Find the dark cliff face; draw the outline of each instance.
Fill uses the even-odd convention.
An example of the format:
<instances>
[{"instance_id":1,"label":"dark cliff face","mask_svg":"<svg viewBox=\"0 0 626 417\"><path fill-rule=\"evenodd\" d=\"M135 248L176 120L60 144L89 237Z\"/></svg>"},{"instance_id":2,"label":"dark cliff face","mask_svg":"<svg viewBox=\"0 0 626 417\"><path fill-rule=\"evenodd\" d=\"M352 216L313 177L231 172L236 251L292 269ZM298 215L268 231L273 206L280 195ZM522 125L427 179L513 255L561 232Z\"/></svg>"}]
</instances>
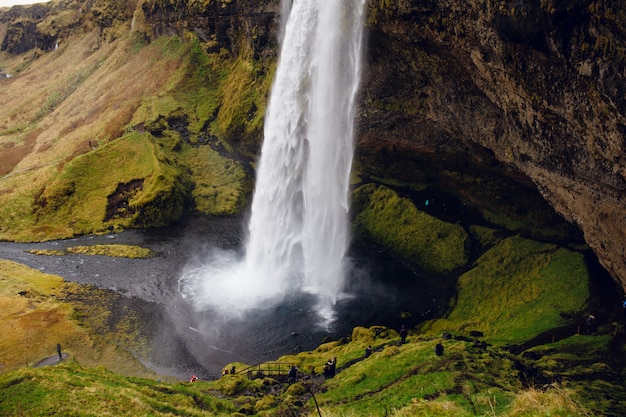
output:
<instances>
[{"instance_id":1,"label":"dark cliff face","mask_svg":"<svg viewBox=\"0 0 626 417\"><path fill-rule=\"evenodd\" d=\"M50 6L43 4L38 4L30 7L20 6L14 6L5 13L0 15L0 26L6 26L0 49L14 54L18 54L29 50L33 48L39 48L43 50L51 50L54 46L54 40L37 29L37 22L47 17L52 11Z\"/></svg>"},{"instance_id":2,"label":"dark cliff face","mask_svg":"<svg viewBox=\"0 0 626 417\"><path fill-rule=\"evenodd\" d=\"M358 121L359 137L358 150L361 154L386 155L387 162L399 155L438 161L438 169L467 166L492 170L534 186L560 214L583 230L585 239L612 275L626 287L626 223L624 141L626 133L626 5L615 0L503 0L414 0L369 1L368 48ZM272 59L276 58L279 0L212 0L201 3L187 0L150 0L125 2L114 0L67 1L32 7L15 7L0 14L2 50L17 54L31 48L49 49L60 39L96 25L103 39L114 37L116 22L131 22L148 41L165 34L195 33L203 42L207 53L225 49L236 56L244 47L252 50L255 58ZM471 201L472 197L460 184L447 183Z\"/></svg>"},{"instance_id":3,"label":"dark cliff face","mask_svg":"<svg viewBox=\"0 0 626 417\"><path fill-rule=\"evenodd\" d=\"M150 26L152 36L159 36L165 34L181 34L187 30L193 32L206 43L208 52L216 52L223 48L235 53L242 46L237 43L244 38L253 49L257 56L271 49L270 55L275 53L277 2L268 0L252 1L209 1L202 4L181 0L162 1L156 0L147 0L140 5L142 13Z\"/></svg>"},{"instance_id":4,"label":"dark cliff face","mask_svg":"<svg viewBox=\"0 0 626 417\"><path fill-rule=\"evenodd\" d=\"M359 119L361 135L360 148L374 152L384 149L422 154L448 161L471 159L479 165L507 167L531 179L545 198L567 219L581 228L586 240L612 275L626 286L626 222L624 142L626 131L625 63L626 7L621 2L603 1L443 1L411 2L398 0L386 7L370 4L368 71L363 87L363 104Z\"/></svg>"},{"instance_id":5,"label":"dark cliff face","mask_svg":"<svg viewBox=\"0 0 626 417\"><path fill-rule=\"evenodd\" d=\"M144 25L143 31L149 40L164 35L183 35L185 31L192 31L205 42L212 43L213 49L225 48L234 53L241 46L236 43L246 38L257 53L271 49L275 51L275 23L278 10L278 2L269 0L251 1L243 0L237 1L213 0L200 3L186 0L146 0L142 1L110 0L68 0L60 2L53 1L29 6L15 6L0 14L0 35L3 39L1 50L14 54L19 54L35 48L48 51L54 48L56 42L82 30L87 32L93 24L99 29L103 39L115 37L113 28L119 23L130 22Z\"/></svg>"}]
</instances>

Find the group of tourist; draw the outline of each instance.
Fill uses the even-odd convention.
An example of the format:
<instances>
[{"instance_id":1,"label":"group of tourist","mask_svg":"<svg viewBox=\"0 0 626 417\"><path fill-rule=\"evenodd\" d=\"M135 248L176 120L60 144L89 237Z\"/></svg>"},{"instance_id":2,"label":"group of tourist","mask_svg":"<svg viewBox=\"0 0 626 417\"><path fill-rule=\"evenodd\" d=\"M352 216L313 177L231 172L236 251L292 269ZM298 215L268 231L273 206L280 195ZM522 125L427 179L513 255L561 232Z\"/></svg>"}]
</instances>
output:
<instances>
[{"instance_id":1,"label":"group of tourist","mask_svg":"<svg viewBox=\"0 0 626 417\"><path fill-rule=\"evenodd\" d=\"M333 356L324 364L323 373L325 379L332 378L335 376L336 372L337 356ZM288 372L288 378L290 383L296 382L298 374L298 368L293 364ZM595 317L591 314L586 318L586 323L589 333L593 333L595 325ZM401 345L407 343L408 330L403 324L399 332ZM442 356L444 352L444 345L440 342L435 345L434 351L437 356ZM365 350L364 358L369 358L373 352L372 346L369 344ZM623 316L626 320L626 299L622 303L623 311ZM57 344L57 350L60 360L62 359L61 352L61 346ZM194 375L189 382L195 382L198 378ZM233 366L230 370L230 374L235 374L235 367ZM229 370L225 368L224 375L229 374Z\"/></svg>"},{"instance_id":2,"label":"group of tourist","mask_svg":"<svg viewBox=\"0 0 626 417\"><path fill-rule=\"evenodd\" d=\"M323 368L323 374L325 379L333 378L336 374L337 357L333 355L325 364ZM292 383L296 382L298 375L298 366L292 365L287 374L289 382ZM403 324L399 332L401 344L407 343L408 330ZM435 354L439 356L443 355L444 349L443 345L441 343L437 343L435 347ZM369 358L373 352L372 346L369 344L365 350L364 358ZM236 370L234 366L230 369L225 369L222 375L235 374ZM190 382L195 382L198 378L194 375L190 380ZM626 301L624 304L625 317L626 315Z\"/></svg>"},{"instance_id":3,"label":"group of tourist","mask_svg":"<svg viewBox=\"0 0 626 417\"><path fill-rule=\"evenodd\" d=\"M399 332L401 340L401 344L407 343L408 330L403 324ZM435 355L439 356L443 355L444 349L443 345L441 343L437 343L435 347ZM365 348L365 353L364 357L369 358L373 352L371 345L368 345L366 349ZM625 304L625 313L626 311L626 302Z\"/></svg>"}]
</instances>

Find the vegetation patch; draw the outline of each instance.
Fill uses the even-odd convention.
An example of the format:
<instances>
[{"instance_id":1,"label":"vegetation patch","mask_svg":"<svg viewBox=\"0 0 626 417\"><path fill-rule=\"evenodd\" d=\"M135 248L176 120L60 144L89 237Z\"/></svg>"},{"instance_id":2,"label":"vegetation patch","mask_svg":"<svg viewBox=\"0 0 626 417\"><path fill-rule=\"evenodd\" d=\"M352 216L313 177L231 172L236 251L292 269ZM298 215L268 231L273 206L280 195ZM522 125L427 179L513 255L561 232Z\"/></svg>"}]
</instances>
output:
<instances>
[{"instance_id":1,"label":"vegetation patch","mask_svg":"<svg viewBox=\"0 0 626 417\"><path fill-rule=\"evenodd\" d=\"M133 195L127 205L133 209L133 216L112 219L110 224L119 227L128 227L148 224L165 225L182 215L189 191L189 182L184 171L162 152L159 146L146 135L130 134L122 138L110 143L91 153L80 156L68 163L62 173L50 184L45 187L37 198L36 221L40 228L43 224L56 225L65 225L73 234L100 233L108 231L105 222L108 196L114 193L120 183L127 183L136 178L145 178L142 190ZM65 237L52 235L48 229L45 234L33 232L37 240ZM111 171L111 165L118 168Z\"/></svg>"},{"instance_id":2,"label":"vegetation patch","mask_svg":"<svg viewBox=\"0 0 626 417\"><path fill-rule=\"evenodd\" d=\"M107 245L100 245L80 246L72 247L65 249L69 253L78 253L90 255L101 255L113 257L138 258L147 258L153 256L154 254L150 249L137 246L113 244Z\"/></svg>"},{"instance_id":3,"label":"vegetation patch","mask_svg":"<svg viewBox=\"0 0 626 417\"><path fill-rule=\"evenodd\" d=\"M82 38L86 44L66 43L47 59L58 62L83 53L90 58L83 65L54 78L55 82L39 83L36 88L21 91L30 103L11 103L14 115L2 125L1 147L12 157L0 168L5 175L0 188L0 239L37 241L71 237L80 234L106 233L109 227L117 229L167 225L190 210L216 215L231 215L242 211L251 192L240 154L248 147L246 158L254 158L261 131L267 93L271 84L273 63L258 59L242 45L241 53L234 56L224 51L207 54L203 43L192 33L182 36L162 36L147 44L139 44L134 36L125 36L106 45L107 52L99 60L90 47L87 36ZM59 125L57 137L42 139L49 134L49 124ZM68 117L49 121L53 113L69 113ZM228 142L248 143L236 149ZM27 166L27 170L17 169L20 162ZM38 106L40 111L25 111Z\"/></svg>"},{"instance_id":4,"label":"vegetation patch","mask_svg":"<svg viewBox=\"0 0 626 417\"><path fill-rule=\"evenodd\" d=\"M354 203L356 215L354 225L357 230L379 245L386 247L394 253L414 263L427 271L435 273L446 273L462 267L468 262L468 255L465 250L465 246L468 236L464 229L459 225L447 223L418 210L410 200L400 197L393 191L386 187L369 184L356 189L354 195Z\"/></svg>"},{"instance_id":5,"label":"vegetation patch","mask_svg":"<svg viewBox=\"0 0 626 417\"><path fill-rule=\"evenodd\" d=\"M50 415L97 416L107 415L124 416L169 416L174 415L197 416L230 416L236 410L231 402L208 395L205 390L207 386L204 382L167 384L148 379L124 377L102 368L84 368L71 361L52 367L37 369L23 369L11 374L0 375L0 401L2 413L6 415L28 415L33 417Z\"/></svg>"},{"instance_id":6,"label":"vegetation patch","mask_svg":"<svg viewBox=\"0 0 626 417\"><path fill-rule=\"evenodd\" d=\"M130 258L132 259L147 258L155 255L150 249L138 246L129 245L113 244L104 245L100 244L98 245L91 245L70 247L64 250L27 250L26 252L38 255L61 256L68 254L103 255L102 256L118 257Z\"/></svg>"},{"instance_id":7,"label":"vegetation patch","mask_svg":"<svg viewBox=\"0 0 626 417\"><path fill-rule=\"evenodd\" d=\"M426 324L424 330L468 332L472 330L483 332L488 341L500 343L518 343L528 340L550 329L568 323L567 317L575 316L584 310L589 296L589 274L582 254L553 245L538 242L515 236L501 241L477 260L472 269L461 276L458 283L458 298L452 311L447 318Z\"/></svg>"},{"instance_id":8,"label":"vegetation patch","mask_svg":"<svg viewBox=\"0 0 626 417\"><path fill-rule=\"evenodd\" d=\"M233 215L240 212L246 200L242 185L246 179L246 175L240 164L233 160L223 156L208 146L203 146L196 149L187 149L183 154L189 164L195 185L191 193L193 199L195 210L201 213L213 215Z\"/></svg>"},{"instance_id":9,"label":"vegetation patch","mask_svg":"<svg viewBox=\"0 0 626 417\"><path fill-rule=\"evenodd\" d=\"M112 369L127 375L153 375L148 370L127 352L131 347L138 351L142 348L144 341L129 311L117 311L116 320L111 320L113 302L121 297L111 292L65 281L60 277L44 273L10 261L0 260L0 357L1 371L5 372L32 365L47 357L57 355L56 344L61 344L64 353L69 353L72 359L88 366L105 364Z\"/></svg>"}]
</instances>

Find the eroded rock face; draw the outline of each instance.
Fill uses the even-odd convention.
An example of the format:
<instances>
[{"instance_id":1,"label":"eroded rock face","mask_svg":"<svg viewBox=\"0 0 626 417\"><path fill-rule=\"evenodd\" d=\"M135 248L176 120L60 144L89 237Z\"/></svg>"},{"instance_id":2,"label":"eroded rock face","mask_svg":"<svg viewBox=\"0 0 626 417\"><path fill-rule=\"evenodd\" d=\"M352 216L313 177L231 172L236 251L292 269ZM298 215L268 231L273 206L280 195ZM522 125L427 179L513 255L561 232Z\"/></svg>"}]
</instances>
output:
<instances>
[{"instance_id":1,"label":"eroded rock face","mask_svg":"<svg viewBox=\"0 0 626 417\"><path fill-rule=\"evenodd\" d=\"M368 74L363 87L363 104L359 119L361 133L360 148L377 151L383 148L433 154L443 158L472 158L481 163L503 163L528 176L559 213L582 229L586 240L612 275L626 287L626 222L624 142L626 132L625 7L622 3L603 1L472 1L438 0L415 2L396 0L387 8L370 3ZM493 161L485 160L485 154L491 154Z\"/></svg>"},{"instance_id":2,"label":"eroded rock face","mask_svg":"<svg viewBox=\"0 0 626 417\"><path fill-rule=\"evenodd\" d=\"M153 36L159 36L165 34L181 34L185 31L192 31L201 39L207 43L208 52L217 52L222 48L236 53L239 48L238 41L245 39L257 55L270 48L275 54L276 26L276 20L279 2L270 0L244 1L213 0L202 4L184 0L165 2L154 0L147 0L140 5L141 12L150 25Z\"/></svg>"},{"instance_id":3,"label":"eroded rock face","mask_svg":"<svg viewBox=\"0 0 626 417\"><path fill-rule=\"evenodd\" d=\"M22 53L37 47L43 50L49 50L54 44L50 37L38 30L36 23L50 14L50 8L44 5L37 5L32 7L17 6L13 7L0 16L0 34L3 34L0 50L16 54Z\"/></svg>"},{"instance_id":4,"label":"eroded rock face","mask_svg":"<svg viewBox=\"0 0 626 417\"><path fill-rule=\"evenodd\" d=\"M148 40L164 35L175 35L184 36L185 31L190 31L206 42L208 52L218 52L222 48L236 53L241 46L238 41L245 40L257 55L269 51L270 55L276 55L276 19L279 8L279 1L273 0L242 1L222 0L213 0L202 2L183 0L160 1L156 0L133 1L119 0L67 0L60 2L52 2L23 6L15 6L0 12L0 35L3 51L19 54L35 48L45 51L53 50L57 43L70 35L90 30L94 26L99 29L103 41L117 37L116 27L124 24L132 26L134 30L144 32Z\"/></svg>"}]
</instances>

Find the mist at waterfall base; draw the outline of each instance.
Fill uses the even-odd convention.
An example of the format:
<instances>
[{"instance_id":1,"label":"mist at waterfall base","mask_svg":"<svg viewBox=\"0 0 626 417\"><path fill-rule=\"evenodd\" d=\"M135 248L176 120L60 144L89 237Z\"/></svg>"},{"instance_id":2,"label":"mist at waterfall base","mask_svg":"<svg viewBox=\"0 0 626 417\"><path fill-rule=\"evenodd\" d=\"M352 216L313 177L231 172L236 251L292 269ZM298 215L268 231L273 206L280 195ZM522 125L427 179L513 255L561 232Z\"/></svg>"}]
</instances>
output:
<instances>
[{"instance_id":1,"label":"mist at waterfall base","mask_svg":"<svg viewBox=\"0 0 626 417\"><path fill-rule=\"evenodd\" d=\"M454 288L454 280L447 282L441 278L421 275L383 251L353 240L349 255L352 266L348 271L344 291L352 296L338 298L334 307L335 319L329 326L320 326L314 299L305 293L287 295L277 304L264 304L243 314L232 316L214 311L220 307L197 306L179 292L180 278L185 272L201 270L210 275L211 260L221 259L225 253L237 260L243 255L246 238L246 219L189 216L170 226L159 228L129 230L115 235L85 236L65 240L34 243L0 242L0 258L18 262L48 273L61 276L66 280L109 290L122 295L115 309L131 311L150 349L136 352L136 358L160 375L170 375L185 380L194 374L203 379L217 378L229 362L257 363L275 360L286 354L314 349L326 340L336 340L350 335L353 327L379 325L399 330L401 324L412 326L427 319L440 316L447 307ZM74 254L63 256L42 256L34 253L39 250L66 251L69 247L88 245L106 245L113 243L150 248L156 256L140 259Z\"/></svg>"},{"instance_id":2,"label":"mist at waterfall base","mask_svg":"<svg viewBox=\"0 0 626 417\"><path fill-rule=\"evenodd\" d=\"M317 295L296 287L266 299L255 299L254 283L248 288L236 277L239 293L231 293L228 282L220 290L221 278L235 274L238 268L242 268L243 249L231 248L203 248L188 266L180 282L186 286L184 302L180 303L174 313L170 310L177 332L186 342L187 348L196 360L213 375L228 363L237 361L249 364L277 360L280 356L314 349L326 340L335 340L350 336L354 327L378 325L399 329L402 323L410 326L433 317L446 306L450 293L435 281L419 274L390 256L371 247L356 246L349 253L352 267L348 269L343 296L338 297L333 307L333 321L319 315ZM217 278L218 282L212 281L211 277ZM248 305L239 305L245 301Z\"/></svg>"}]
</instances>

